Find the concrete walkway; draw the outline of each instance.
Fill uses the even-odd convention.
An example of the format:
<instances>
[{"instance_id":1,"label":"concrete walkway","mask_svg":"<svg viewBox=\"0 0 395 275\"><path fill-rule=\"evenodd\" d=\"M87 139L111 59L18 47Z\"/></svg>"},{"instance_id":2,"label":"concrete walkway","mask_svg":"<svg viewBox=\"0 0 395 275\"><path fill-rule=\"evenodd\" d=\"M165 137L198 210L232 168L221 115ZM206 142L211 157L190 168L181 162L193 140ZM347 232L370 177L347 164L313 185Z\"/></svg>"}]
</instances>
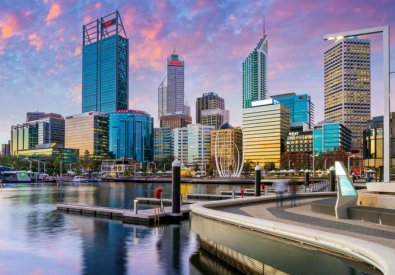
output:
<instances>
[{"instance_id":1,"label":"concrete walkway","mask_svg":"<svg viewBox=\"0 0 395 275\"><path fill-rule=\"evenodd\" d=\"M395 249L395 227L381 225L353 220L339 220L332 216L315 213L311 211L310 202L317 200L322 200L322 198L305 198L298 201L296 207L290 207L290 200L284 200L284 207L276 207L276 202L260 203L241 206L235 206L220 208L216 208L216 210L252 217L299 226L352 237L377 243Z\"/></svg>"}]
</instances>

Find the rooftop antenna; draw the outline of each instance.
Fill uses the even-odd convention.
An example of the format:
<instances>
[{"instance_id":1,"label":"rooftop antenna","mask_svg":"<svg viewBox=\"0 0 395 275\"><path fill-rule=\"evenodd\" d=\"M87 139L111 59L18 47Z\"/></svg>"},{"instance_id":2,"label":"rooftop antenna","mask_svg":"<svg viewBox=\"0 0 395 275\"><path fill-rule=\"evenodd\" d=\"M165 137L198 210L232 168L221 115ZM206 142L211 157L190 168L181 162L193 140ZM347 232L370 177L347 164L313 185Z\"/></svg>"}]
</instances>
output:
<instances>
[{"instance_id":1,"label":"rooftop antenna","mask_svg":"<svg viewBox=\"0 0 395 275\"><path fill-rule=\"evenodd\" d=\"M175 47L175 43L174 46L174 55L176 52Z\"/></svg>"},{"instance_id":2,"label":"rooftop antenna","mask_svg":"<svg viewBox=\"0 0 395 275\"><path fill-rule=\"evenodd\" d=\"M263 37L265 37L265 13L263 16Z\"/></svg>"}]
</instances>

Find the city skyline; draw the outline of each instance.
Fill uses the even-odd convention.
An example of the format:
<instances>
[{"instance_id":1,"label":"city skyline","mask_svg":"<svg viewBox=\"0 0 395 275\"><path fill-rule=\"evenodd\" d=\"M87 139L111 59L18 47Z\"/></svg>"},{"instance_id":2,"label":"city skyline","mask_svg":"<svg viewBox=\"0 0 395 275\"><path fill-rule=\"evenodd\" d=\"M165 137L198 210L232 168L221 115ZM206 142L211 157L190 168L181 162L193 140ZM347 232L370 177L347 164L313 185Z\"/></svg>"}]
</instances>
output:
<instances>
[{"instance_id":1,"label":"city skyline","mask_svg":"<svg viewBox=\"0 0 395 275\"><path fill-rule=\"evenodd\" d=\"M225 99L233 119L241 124L242 76L242 63L255 46L262 33L262 16L266 13L266 32L270 34L269 40L270 54L268 61L268 96L287 92L304 93L311 95L317 111L323 109L324 81L324 51L332 42L322 42L322 34L335 32L343 29L342 24L347 23L347 30L394 24L394 19L389 17L395 2L372 3L367 1L356 1L342 4L340 9L337 1L325 2L303 1L298 4L298 11L280 1L274 3L263 1L240 3L232 3L204 1L186 4L175 4L168 2L153 3L123 2L113 5L106 4L99 1L80 6L72 2L43 1L45 3L26 4L2 2L0 8L4 13L0 22L0 93L3 103L0 109L0 144L9 141L11 126L22 123L27 112L38 110L47 113L54 112L67 116L81 112L82 39L80 34L82 25L118 9L124 21L130 43L129 76L129 109L144 110L153 116L157 128L157 85L163 78L164 61L175 43L178 52L188 63L185 73L185 95L191 103L203 93L215 92ZM378 102L372 101L372 116L382 115L382 42L379 36L363 36L372 41L372 98L379 98ZM316 111L316 123L324 119L323 112ZM196 113L192 103L191 113ZM147 13L153 17L142 16Z\"/></svg>"}]
</instances>

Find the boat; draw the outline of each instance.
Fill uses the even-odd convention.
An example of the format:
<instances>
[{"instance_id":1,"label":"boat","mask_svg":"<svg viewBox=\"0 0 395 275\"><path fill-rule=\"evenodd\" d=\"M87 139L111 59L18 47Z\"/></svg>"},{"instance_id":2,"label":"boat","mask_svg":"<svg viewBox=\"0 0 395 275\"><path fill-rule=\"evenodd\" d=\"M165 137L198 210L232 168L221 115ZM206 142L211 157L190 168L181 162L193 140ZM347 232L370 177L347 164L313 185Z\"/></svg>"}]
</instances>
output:
<instances>
[{"instance_id":1,"label":"boat","mask_svg":"<svg viewBox=\"0 0 395 275\"><path fill-rule=\"evenodd\" d=\"M4 171L2 175L2 182L5 183L12 183L27 182L31 182L31 179L27 171Z\"/></svg>"},{"instance_id":2,"label":"boat","mask_svg":"<svg viewBox=\"0 0 395 275\"><path fill-rule=\"evenodd\" d=\"M74 179L73 177L72 182L87 182L88 180L87 178L80 176L74 176Z\"/></svg>"}]
</instances>

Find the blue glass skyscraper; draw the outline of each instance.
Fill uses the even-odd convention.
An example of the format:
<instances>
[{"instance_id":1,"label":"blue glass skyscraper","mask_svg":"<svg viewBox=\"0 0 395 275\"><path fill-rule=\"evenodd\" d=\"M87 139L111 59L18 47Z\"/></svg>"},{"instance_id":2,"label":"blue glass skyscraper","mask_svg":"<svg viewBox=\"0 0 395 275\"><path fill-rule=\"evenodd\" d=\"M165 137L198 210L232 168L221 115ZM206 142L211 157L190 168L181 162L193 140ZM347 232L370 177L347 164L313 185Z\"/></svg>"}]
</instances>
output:
<instances>
[{"instance_id":1,"label":"blue glass skyscraper","mask_svg":"<svg viewBox=\"0 0 395 275\"><path fill-rule=\"evenodd\" d=\"M297 95L294 93L286 93L288 94L273 95L271 97L290 110L290 123L304 123L308 124L310 129L312 129L314 124L314 105L311 100L310 96L306 94Z\"/></svg>"},{"instance_id":2,"label":"blue glass skyscraper","mask_svg":"<svg viewBox=\"0 0 395 275\"><path fill-rule=\"evenodd\" d=\"M82 112L98 111L104 113L111 113L117 110L128 110L128 84L129 42L118 11L115 12L100 19L83 26L83 50L82 105Z\"/></svg>"},{"instance_id":3,"label":"blue glass skyscraper","mask_svg":"<svg viewBox=\"0 0 395 275\"><path fill-rule=\"evenodd\" d=\"M109 151L114 153L116 158L132 158L139 162L152 161L154 152L154 136L153 119L150 115L143 111L131 110L119 110L109 115Z\"/></svg>"}]
</instances>

